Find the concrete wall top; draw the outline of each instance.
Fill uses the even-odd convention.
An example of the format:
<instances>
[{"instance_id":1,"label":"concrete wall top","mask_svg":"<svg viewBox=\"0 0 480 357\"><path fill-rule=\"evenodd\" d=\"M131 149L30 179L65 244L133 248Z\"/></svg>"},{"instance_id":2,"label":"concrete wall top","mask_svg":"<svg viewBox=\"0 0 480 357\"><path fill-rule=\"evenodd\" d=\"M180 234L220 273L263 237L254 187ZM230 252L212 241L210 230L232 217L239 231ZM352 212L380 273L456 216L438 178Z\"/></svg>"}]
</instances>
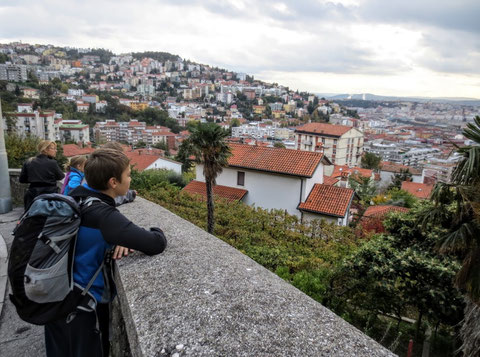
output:
<instances>
[{"instance_id":1,"label":"concrete wall top","mask_svg":"<svg viewBox=\"0 0 480 357\"><path fill-rule=\"evenodd\" d=\"M121 206L120 210L135 223L143 227L158 226L164 230L169 242L168 247L162 255L150 257L137 253L118 261L118 291L132 356L163 356L174 355L177 350L180 356L354 356L395 356L391 352L297 289L224 242L157 205L138 197L135 202Z\"/></svg>"}]
</instances>

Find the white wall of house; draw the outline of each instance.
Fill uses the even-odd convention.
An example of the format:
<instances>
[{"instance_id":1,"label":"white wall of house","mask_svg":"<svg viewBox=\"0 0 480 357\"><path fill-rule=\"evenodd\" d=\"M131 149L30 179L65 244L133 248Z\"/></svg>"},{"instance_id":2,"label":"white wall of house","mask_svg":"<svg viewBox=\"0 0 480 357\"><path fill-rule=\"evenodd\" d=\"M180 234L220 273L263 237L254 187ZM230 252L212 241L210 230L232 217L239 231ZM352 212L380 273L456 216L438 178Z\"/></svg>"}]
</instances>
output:
<instances>
[{"instance_id":1,"label":"white wall of house","mask_svg":"<svg viewBox=\"0 0 480 357\"><path fill-rule=\"evenodd\" d=\"M328 222L329 223L333 223L337 225L344 225L341 223L345 220L344 219L325 215L317 214L309 212L303 212L303 218L305 221L318 220L322 220L322 219Z\"/></svg>"},{"instance_id":2,"label":"white wall of house","mask_svg":"<svg viewBox=\"0 0 480 357\"><path fill-rule=\"evenodd\" d=\"M311 178L307 178L305 184L305 193L302 197L302 201L305 201L306 198L311 191L315 183L316 184L323 184L324 174L324 166L321 162L317 167L317 168Z\"/></svg>"},{"instance_id":3,"label":"white wall of house","mask_svg":"<svg viewBox=\"0 0 480 357\"><path fill-rule=\"evenodd\" d=\"M236 168L224 168L222 173L218 175L216 180L217 184L226 186L248 190L247 194L242 201L249 205L253 205L267 209L285 209L291 214L300 217L300 213L297 209L298 204L305 199L306 189L306 185L303 178L251 170ZM196 168L196 178L198 181L205 182L203 174L203 165L199 164ZM237 185L237 175L238 171L245 172L245 186Z\"/></svg>"},{"instance_id":4,"label":"white wall of house","mask_svg":"<svg viewBox=\"0 0 480 357\"><path fill-rule=\"evenodd\" d=\"M394 174L393 172L385 171L380 171L380 181L378 184L379 187L385 187L391 184ZM419 183L423 183L423 179L422 175L412 175L412 182Z\"/></svg>"},{"instance_id":5,"label":"white wall of house","mask_svg":"<svg viewBox=\"0 0 480 357\"><path fill-rule=\"evenodd\" d=\"M179 174L181 174L181 169L182 165L181 163L170 160L162 159L164 158L159 158L153 163L145 169L164 169L171 170Z\"/></svg>"}]
</instances>

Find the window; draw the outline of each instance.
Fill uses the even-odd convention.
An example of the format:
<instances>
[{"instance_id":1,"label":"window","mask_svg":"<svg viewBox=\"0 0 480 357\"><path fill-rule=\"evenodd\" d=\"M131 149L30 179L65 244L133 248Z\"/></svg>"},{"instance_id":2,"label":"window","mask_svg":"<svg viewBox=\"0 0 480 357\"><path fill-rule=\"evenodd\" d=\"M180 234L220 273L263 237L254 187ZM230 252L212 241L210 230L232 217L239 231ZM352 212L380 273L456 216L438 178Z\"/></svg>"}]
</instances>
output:
<instances>
[{"instance_id":1,"label":"window","mask_svg":"<svg viewBox=\"0 0 480 357\"><path fill-rule=\"evenodd\" d=\"M337 139L334 139L333 142L334 145L338 144L337 143Z\"/></svg>"},{"instance_id":2,"label":"window","mask_svg":"<svg viewBox=\"0 0 480 357\"><path fill-rule=\"evenodd\" d=\"M239 172L241 171L237 172L237 185L242 186L244 186L245 182L245 172Z\"/></svg>"}]
</instances>

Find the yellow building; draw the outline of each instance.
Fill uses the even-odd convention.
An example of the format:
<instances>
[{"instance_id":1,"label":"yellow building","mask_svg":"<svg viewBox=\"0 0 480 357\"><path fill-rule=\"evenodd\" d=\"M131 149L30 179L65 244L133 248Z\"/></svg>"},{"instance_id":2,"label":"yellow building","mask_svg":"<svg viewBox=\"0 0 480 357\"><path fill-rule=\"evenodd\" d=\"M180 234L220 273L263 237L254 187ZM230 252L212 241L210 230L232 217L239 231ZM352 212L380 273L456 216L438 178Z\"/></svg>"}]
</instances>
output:
<instances>
[{"instance_id":1,"label":"yellow building","mask_svg":"<svg viewBox=\"0 0 480 357\"><path fill-rule=\"evenodd\" d=\"M130 106L133 110L142 111L148 108L148 103L144 102L130 102Z\"/></svg>"},{"instance_id":2,"label":"yellow building","mask_svg":"<svg viewBox=\"0 0 480 357\"><path fill-rule=\"evenodd\" d=\"M263 114L265 110L265 106L255 105L254 104L253 109L255 114Z\"/></svg>"},{"instance_id":3,"label":"yellow building","mask_svg":"<svg viewBox=\"0 0 480 357\"><path fill-rule=\"evenodd\" d=\"M293 104L284 104L283 108L286 113L290 113L294 112L294 111L296 108L296 103L295 105Z\"/></svg>"}]
</instances>

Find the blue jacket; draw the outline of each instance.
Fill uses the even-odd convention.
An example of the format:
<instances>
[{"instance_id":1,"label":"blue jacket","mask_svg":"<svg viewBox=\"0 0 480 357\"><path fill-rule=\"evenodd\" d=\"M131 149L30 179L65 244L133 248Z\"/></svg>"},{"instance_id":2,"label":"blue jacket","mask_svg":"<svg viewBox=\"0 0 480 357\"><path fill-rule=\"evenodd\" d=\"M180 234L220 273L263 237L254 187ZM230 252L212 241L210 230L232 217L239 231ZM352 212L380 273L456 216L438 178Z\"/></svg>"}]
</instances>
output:
<instances>
[{"instance_id":1,"label":"blue jacket","mask_svg":"<svg viewBox=\"0 0 480 357\"><path fill-rule=\"evenodd\" d=\"M82 181L84 178L84 173L79 170L75 168L70 168L70 174L68 180L68 182L63 193L64 195L68 195L73 189L81 185Z\"/></svg>"},{"instance_id":2,"label":"blue jacket","mask_svg":"<svg viewBox=\"0 0 480 357\"><path fill-rule=\"evenodd\" d=\"M114 246L118 245L140 251L148 255L160 254L166 248L167 242L163 232L158 228L152 228L148 231L135 225L116 209L114 199L89 187L85 184L73 190L70 195L78 201L90 197L96 197L104 202L94 201L90 206L82 208L82 219L77 238L73 271L74 282L82 287L86 286L102 263L106 255ZM112 298L110 291L114 290L111 265L107 263L103 270L95 280L89 291L96 298L97 302L107 303Z\"/></svg>"}]
</instances>

